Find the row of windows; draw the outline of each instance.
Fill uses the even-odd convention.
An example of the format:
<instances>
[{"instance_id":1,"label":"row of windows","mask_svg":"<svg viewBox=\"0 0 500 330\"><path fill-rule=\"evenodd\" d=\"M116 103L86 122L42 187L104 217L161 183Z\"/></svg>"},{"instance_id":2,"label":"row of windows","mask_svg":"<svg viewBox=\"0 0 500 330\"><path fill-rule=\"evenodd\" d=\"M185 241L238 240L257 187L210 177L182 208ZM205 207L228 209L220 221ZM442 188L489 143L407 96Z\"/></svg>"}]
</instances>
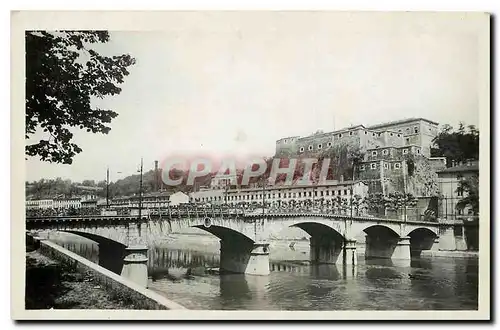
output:
<instances>
[{"instance_id":1,"label":"row of windows","mask_svg":"<svg viewBox=\"0 0 500 330\"><path fill-rule=\"evenodd\" d=\"M414 126L413 128L413 132L414 134L418 134L419 132L419 128L418 126ZM408 126L405 130L406 133L409 134L410 134L411 130L410 126L409 128ZM399 129L398 132L401 133L402 133L402 129ZM431 131L431 128L428 129Z\"/></svg>"},{"instance_id":2,"label":"row of windows","mask_svg":"<svg viewBox=\"0 0 500 330\"><path fill-rule=\"evenodd\" d=\"M379 136L379 138L382 134L381 132L379 133L374 133L373 131L372 136ZM401 134L397 134L396 133L397 137L401 137ZM391 131L390 136L394 136L394 132L393 134ZM365 135L369 134L367 133L369 132L365 131Z\"/></svg>"},{"instance_id":3,"label":"row of windows","mask_svg":"<svg viewBox=\"0 0 500 330\"><path fill-rule=\"evenodd\" d=\"M300 198L313 197L313 191L307 192L271 193L266 194L266 198L270 199L281 198ZM346 189L342 190L328 190L314 191L314 197L334 196L351 195L353 191ZM258 200L263 198L263 193L259 194L235 195L228 196L228 200L232 201ZM208 197L195 198L195 201L222 201L224 197L220 196L212 196Z\"/></svg>"},{"instance_id":4,"label":"row of windows","mask_svg":"<svg viewBox=\"0 0 500 330\"><path fill-rule=\"evenodd\" d=\"M317 147L318 150L321 150L323 146L322 144L318 144ZM312 151L313 150L313 146L311 145L309 145L308 148L309 151ZM299 151L302 152L304 152L305 147L300 147ZM332 142L328 142L327 145L327 147L331 147L332 146Z\"/></svg>"},{"instance_id":5,"label":"row of windows","mask_svg":"<svg viewBox=\"0 0 500 330\"><path fill-rule=\"evenodd\" d=\"M385 149L383 150L382 151L382 155L389 155L389 149ZM378 155L378 151L377 150L373 150L371 154L372 156L376 156ZM409 152L409 150L410 149L406 148L402 150L403 154L408 154ZM418 149L416 150L417 154L420 154L420 149Z\"/></svg>"},{"instance_id":6,"label":"row of windows","mask_svg":"<svg viewBox=\"0 0 500 330\"><path fill-rule=\"evenodd\" d=\"M419 126L414 126L413 128L413 132L414 134L418 134L419 132ZM406 134L410 134L411 130L410 126L405 129ZM400 138L403 131L402 129L398 129L398 133L400 133L396 135ZM381 133L376 133L372 132L372 136L380 136L383 134ZM342 133L339 133L336 135L340 138L344 137ZM352 136L356 133L352 131L347 134L350 136ZM286 139L285 138L284 142L286 145L289 141L290 140ZM364 131L364 134L367 135L368 133L368 131ZM390 133L390 136L394 136L394 133ZM310 149L308 150L312 150L312 146L309 146ZM432 131L432 128L429 128L429 131Z\"/></svg>"},{"instance_id":7,"label":"row of windows","mask_svg":"<svg viewBox=\"0 0 500 330\"><path fill-rule=\"evenodd\" d=\"M370 165L370 169L376 169L379 167L378 164L379 163L371 163ZM393 166L394 169L400 169L401 167L401 163L394 163ZM384 169L390 169L390 164L388 163L384 163L383 165ZM360 170L365 170L365 165L360 165Z\"/></svg>"}]
</instances>

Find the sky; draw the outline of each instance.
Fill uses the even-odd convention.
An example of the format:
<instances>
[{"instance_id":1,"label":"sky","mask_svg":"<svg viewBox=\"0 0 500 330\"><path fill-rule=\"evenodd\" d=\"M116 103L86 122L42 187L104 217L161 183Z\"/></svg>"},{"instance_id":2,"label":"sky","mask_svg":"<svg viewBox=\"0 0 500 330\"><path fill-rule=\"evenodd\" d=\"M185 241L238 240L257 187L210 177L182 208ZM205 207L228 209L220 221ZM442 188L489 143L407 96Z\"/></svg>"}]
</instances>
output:
<instances>
[{"instance_id":1,"label":"sky","mask_svg":"<svg viewBox=\"0 0 500 330\"><path fill-rule=\"evenodd\" d=\"M478 126L478 35L473 25L461 15L423 17L416 15L367 15L320 13L244 13L166 14L161 30L145 31L110 31L111 41L94 48L107 56L130 53L137 61L121 86L122 94L95 101L96 106L111 109L120 115L112 121L110 134L94 134L75 130L74 140L83 150L70 165L49 164L30 157L26 162L26 181L59 177L76 181L88 179L103 180L109 165L111 182L135 173L143 156L145 170L152 169L155 160L161 160L176 152L274 155L276 140L286 136L308 135L318 130L329 131L357 124L370 125L412 117L421 117L443 124L457 125L460 121Z\"/></svg>"}]
</instances>

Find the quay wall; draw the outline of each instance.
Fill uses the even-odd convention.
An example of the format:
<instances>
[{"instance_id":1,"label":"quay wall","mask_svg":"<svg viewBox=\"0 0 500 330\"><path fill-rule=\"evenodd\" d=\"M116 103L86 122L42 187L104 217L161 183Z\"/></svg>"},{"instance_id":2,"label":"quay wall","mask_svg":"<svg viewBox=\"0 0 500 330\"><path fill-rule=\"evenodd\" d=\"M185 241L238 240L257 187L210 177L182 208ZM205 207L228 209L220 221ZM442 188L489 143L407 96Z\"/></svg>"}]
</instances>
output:
<instances>
[{"instance_id":1,"label":"quay wall","mask_svg":"<svg viewBox=\"0 0 500 330\"><path fill-rule=\"evenodd\" d=\"M150 310L159 310L186 309L186 308L152 291L142 287L82 257L52 242L45 240L40 240L40 253L48 257L70 266L81 272L87 272L91 273L95 280L108 290L124 296L128 297L135 302L135 307L139 309Z\"/></svg>"}]
</instances>

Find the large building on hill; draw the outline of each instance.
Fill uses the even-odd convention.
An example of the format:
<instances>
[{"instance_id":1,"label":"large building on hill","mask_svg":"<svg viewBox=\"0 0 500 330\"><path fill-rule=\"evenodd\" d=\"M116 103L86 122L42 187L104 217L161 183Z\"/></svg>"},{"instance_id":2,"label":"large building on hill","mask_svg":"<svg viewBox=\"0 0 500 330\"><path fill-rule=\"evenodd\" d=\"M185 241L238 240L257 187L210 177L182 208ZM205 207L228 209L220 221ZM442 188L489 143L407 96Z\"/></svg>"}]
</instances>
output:
<instances>
[{"instance_id":1,"label":"large building on hill","mask_svg":"<svg viewBox=\"0 0 500 330\"><path fill-rule=\"evenodd\" d=\"M368 152L381 148L386 148L401 149L410 147L414 148L416 153L420 153L425 156L430 157L430 149L434 138L438 133L438 123L422 118L412 118L369 126L358 125L327 133L317 133L304 137L295 136L283 138L276 141L276 156L303 156L316 155L336 145L344 144L359 148L364 152Z\"/></svg>"},{"instance_id":2,"label":"large building on hill","mask_svg":"<svg viewBox=\"0 0 500 330\"><path fill-rule=\"evenodd\" d=\"M436 183L437 177L436 172L446 166L444 158L438 157L431 157L431 148L433 144L433 139L438 135L438 123L424 118L410 118L371 126L358 125L327 133L317 133L304 137L295 136L279 139L276 143L276 152L275 157L316 157L334 147L345 145L350 150L359 150L363 156L354 172L355 179L362 180L367 183L370 188L370 192L380 192L385 194L394 191L402 191L411 193L417 196L423 196L432 195L438 188Z\"/></svg>"}]
</instances>

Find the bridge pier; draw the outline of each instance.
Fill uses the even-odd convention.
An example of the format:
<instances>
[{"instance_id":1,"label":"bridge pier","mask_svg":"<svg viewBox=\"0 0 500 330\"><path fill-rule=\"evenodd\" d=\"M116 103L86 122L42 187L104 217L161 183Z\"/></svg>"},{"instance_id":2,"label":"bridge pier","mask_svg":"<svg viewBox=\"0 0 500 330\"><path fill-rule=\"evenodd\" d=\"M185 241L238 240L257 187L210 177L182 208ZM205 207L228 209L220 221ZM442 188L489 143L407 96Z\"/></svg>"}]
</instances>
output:
<instances>
[{"instance_id":1,"label":"bridge pier","mask_svg":"<svg viewBox=\"0 0 500 330\"><path fill-rule=\"evenodd\" d=\"M437 238L434 238L434 241L432 246L430 250L433 251L439 251L439 247L440 241L439 237L435 237Z\"/></svg>"},{"instance_id":2,"label":"bridge pier","mask_svg":"<svg viewBox=\"0 0 500 330\"><path fill-rule=\"evenodd\" d=\"M391 259L392 260L394 265L402 267L406 267L411 265L411 260L410 237L404 236L406 237L400 237L394 249Z\"/></svg>"},{"instance_id":3,"label":"bridge pier","mask_svg":"<svg viewBox=\"0 0 500 330\"><path fill-rule=\"evenodd\" d=\"M357 265L356 240L346 240L345 243L333 240L326 236L311 236L310 241L310 259L312 263L321 264L332 264Z\"/></svg>"},{"instance_id":4,"label":"bridge pier","mask_svg":"<svg viewBox=\"0 0 500 330\"><path fill-rule=\"evenodd\" d=\"M234 273L242 273L250 275L270 275L269 260L269 243L263 242L248 244L240 244L230 241L221 240L220 243L221 247L220 252L220 270L222 271Z\"/></svg>"},{"instance_id":5,"label":"bridge pier","mask_svg":"<svg viewBox=\"0 0 500 330\"><path fill-rule=\"evenodd\" d=\"M147 255L148 247L141 245L136 246L130 246L125 249L125 257L123 261L123 266L122 271L120 275L143 287L147 287L148 277L147 263L148 259Z\"/></svg>"},{"instance_id":6,"label":"bridge pier","mask_svg":"<svg viewBox=\"0 0 500 330\"><path fill-rule=\"evenodd\" d=\"M121 273L122 276L143 287L147 287L148 279L148 271L147 267L148 259L147 252L148 254L148 249L146 245L142 243L140 224L134 223L129 223L128 232L128 239L129 245L125 249L125 257L123 261L123 267Z\"/></svg>"},{"instance_id":7,"label":"bridge pier","mask_svg":"<svg viewBox=\"0 0 500 330\"><path fill-rule=\"evenodd\" d=\"M326 236L311 236L310 241L310 259L311 263L318 264L335 264L343 261L343 254L342 243L334 240Z\"/></svg>"},{"instance_id":8,"label":"bridge pier","mask_svg":"<svg viewBox=\"0 0 500 330\"><path fill-rule=\"evenodd\" d=\"M346 240L345 242L343 254L343 264L346 265L351 265L355 266L358 262L357 261L356 244L356 240Z\"/></svg>"}]
</instances>

